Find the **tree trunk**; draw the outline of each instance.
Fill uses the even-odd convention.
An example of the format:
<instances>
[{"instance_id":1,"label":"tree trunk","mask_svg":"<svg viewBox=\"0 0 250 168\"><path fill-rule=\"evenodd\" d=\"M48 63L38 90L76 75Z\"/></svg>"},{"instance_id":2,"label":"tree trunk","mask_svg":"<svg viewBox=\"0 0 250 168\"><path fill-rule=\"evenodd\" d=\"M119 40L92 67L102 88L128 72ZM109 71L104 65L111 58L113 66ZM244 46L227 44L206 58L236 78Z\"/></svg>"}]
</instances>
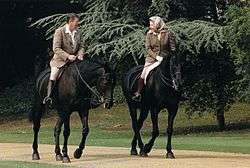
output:
<instances>
[{"instance_id":1,"label":"tree trunk","mask_svg":"<svg viewBox=\"0 0 250 168\"><path fill-rule=\"evenodd\" d=\"M220 132L221 131L225 130L225 120L224 113L224 109L218 109L217 112L216 117L217 115L217 121Z\"/></svg>"},{"instance_id":2,"label":"tree trunk","mask_svg":"<svg viewBox=\"0 0 250 168\"><path fill-rule=\"evenodd\" d=\"M211 6L211 11L213 15L213 20L214 22L218 22L218 17L219 17L217 4L216 0L213 0Z\"/></svg>"}]
</instances>

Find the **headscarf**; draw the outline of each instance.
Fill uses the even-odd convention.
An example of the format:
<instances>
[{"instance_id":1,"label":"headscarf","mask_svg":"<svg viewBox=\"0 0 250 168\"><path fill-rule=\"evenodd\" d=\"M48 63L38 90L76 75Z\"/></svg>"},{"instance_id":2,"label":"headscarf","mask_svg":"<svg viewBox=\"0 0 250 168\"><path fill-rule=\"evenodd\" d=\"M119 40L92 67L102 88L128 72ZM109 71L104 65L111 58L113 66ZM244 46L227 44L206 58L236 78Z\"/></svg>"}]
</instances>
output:
<instances>
[{"instance_id":1,"label":"headscarf","mask_svg":"<svg viewBox=\"0 0 250 168\"><path fill-rule=\"evenodd\" d=\"M150 17L149 20L154 22L156 26L158 32L160 32L162 30L166 29L166 25L162 18L158 16L152 16L154 17Z\"/></svg>"}]
</instances>

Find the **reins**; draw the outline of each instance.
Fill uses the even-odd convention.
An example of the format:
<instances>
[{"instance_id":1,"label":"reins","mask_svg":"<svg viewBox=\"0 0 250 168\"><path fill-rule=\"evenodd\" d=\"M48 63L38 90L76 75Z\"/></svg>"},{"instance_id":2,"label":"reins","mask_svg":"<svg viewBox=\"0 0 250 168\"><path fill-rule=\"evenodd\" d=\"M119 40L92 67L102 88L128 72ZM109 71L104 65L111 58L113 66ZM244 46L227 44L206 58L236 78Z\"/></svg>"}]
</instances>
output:
<instances>
[{"instance_id":1,"label":"reins","mask_svg":"<svg viewBox=\"0 0 250 168\"><path fill-rule=\"evenodd\" d=\"M97 91L96 91L86 82L82 76L78 67L75 63L74 66L78 74L78 75L83 83L87 86L87 88L99 99L97 100L101 100L101 94Z\"/></svg>"}]
</instances>

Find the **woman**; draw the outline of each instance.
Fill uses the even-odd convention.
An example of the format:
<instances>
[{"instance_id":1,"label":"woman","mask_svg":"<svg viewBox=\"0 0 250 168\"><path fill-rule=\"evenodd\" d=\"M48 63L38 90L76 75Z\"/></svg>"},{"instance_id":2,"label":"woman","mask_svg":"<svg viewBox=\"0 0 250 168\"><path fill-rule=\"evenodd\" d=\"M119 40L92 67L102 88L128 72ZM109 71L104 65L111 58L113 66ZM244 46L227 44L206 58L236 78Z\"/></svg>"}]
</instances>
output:
<instances>
[{"instance_id":1,"label":"woman","mask_svg":"<svg viewBox=\"0 0 250 168\"><path fill-rule=\"evenodd\" d=\"M150 17L149 21L150 21L149 31L147 33L146 38L146 42L147 56L145 62L144 68L140 77L138 81L138 87L136 92L134 93L133 100L140 101L141 97L141 92L143 88L144 84L146 84L146 80L148 75L150 71L159 66L162 60L170 55L171 52L175 51L175 40L172 33L171 34L167 28L166 29L166 25L163 20L163 19L157 16L153 16L155 17Z\"/></svg>"}]
</instances>

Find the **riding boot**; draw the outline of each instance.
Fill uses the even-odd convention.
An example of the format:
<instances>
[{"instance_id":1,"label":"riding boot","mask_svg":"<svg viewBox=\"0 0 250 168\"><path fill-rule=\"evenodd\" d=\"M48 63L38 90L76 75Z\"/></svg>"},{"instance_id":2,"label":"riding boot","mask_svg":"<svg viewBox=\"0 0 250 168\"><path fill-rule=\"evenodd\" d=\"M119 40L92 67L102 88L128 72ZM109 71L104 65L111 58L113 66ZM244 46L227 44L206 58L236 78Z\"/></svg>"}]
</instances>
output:
<instances>
[{"instance_id":1,"label":"riding boot","mask_svg":"<svg viewBox=\"0 0 250 168\"><path fill-rule=\"evenodd\" d=\"M144 80L141 78L139 78L137 85L137 91L135 92L133 97L131 98L134 100L140 102L141 100L141 92L144 86Z\"/></svg>"},{"instance_id":2,"label":"riding boot","mask_svg":"<svg viewBox=\"0 0 250 168\"><path fill-rule=\"evenodd\" d=\"M47 96L44 98L43 103L43 104L47 104L48 103L50 105L52 105L52 100L50 96L51 96L52 88L54 87L55 81L51 80L49 80L47 88Z\"/></svg>"}]
</instances>

